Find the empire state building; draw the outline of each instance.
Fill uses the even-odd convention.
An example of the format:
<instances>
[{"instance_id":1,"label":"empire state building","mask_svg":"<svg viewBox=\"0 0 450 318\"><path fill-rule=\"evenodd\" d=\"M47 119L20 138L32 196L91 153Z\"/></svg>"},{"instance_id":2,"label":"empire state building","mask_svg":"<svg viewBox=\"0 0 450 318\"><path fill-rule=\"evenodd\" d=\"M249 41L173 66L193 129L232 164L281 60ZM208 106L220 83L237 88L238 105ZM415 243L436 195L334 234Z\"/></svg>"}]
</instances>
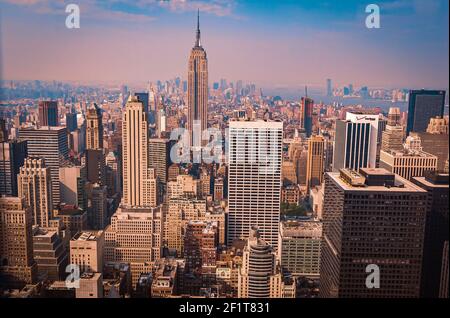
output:
<instances>
[{"instance_id":1,"label":"empire state building","mask_svg":"<svg viewBox=\"0 0 450 318\"><path fill-rule=\"evenodd\" d=\"M205 49L201 46L200 37L200 33L199 14L198 12L197 21L196 39L195 46L192 48L189 60L188 73L188 115L187 128L190 134L190 141L192 146L201 146L201 135L203 131L207 129L207 116L208 94L208 70L207 55ZM193 131L198 132L197 138L194 140L193 135Z\"/></svg>"}]
</instances>

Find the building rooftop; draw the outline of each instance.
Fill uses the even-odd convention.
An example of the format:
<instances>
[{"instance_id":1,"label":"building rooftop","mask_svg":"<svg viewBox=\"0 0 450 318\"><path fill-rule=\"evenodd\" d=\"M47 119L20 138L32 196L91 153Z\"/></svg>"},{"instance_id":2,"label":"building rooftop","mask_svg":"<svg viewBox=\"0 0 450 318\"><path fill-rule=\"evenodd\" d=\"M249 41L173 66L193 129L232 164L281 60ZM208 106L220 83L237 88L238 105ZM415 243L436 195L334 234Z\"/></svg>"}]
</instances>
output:
<instances>
[{"instance_id":1,"label":"building rooftop","mask_svg":"<svg viewBox=\"0 0 450 318\"><path fill-rule=\"evenodd\" d=\"M416 157L423 158L432 157L436 158L437 157L429 153L423 151L407 150L405 149L400 151L398 150L389 150L387 151L383 150L380 152L384 152L392 156L397 157Z\"/></svg>"},{"instance_id":2,"label":"building rooftop","mask_svg":"<svg viewBox=\"0 0 450 318\"><path fill-rule=\"evenodd\" d=\"M29 130L47 131L55 131L66 130L66 127L62 126L42 126L38 128L36 127L24 127L20 128L21 131L25 131L26 130L31 131Z\"/></svg>"},{"instance_id":3,"label":"building rooftop","mask_svg":"<svg viewBox=\"0 0 450 318\"><path fill-rule=\"evenodd\" d=\"M367 177L375 177L392 176L391 173L384 169L366 169L366 177L360 174L363 179L364 177L364 183L362 184L358 182L356 185L349 182L341 173L343 169L342 168L341 172L328 172L327 175L337 184L344 190L349 191L358 191L365 192L369 191L388 192L424 192L426 191L409 181L397 175L393 175L394 181L393 185L389 183L385 185L367 185L366 181ZM379 183L379 180L376 181Z\"/></svg>"},{"instance_id":4,"label":"building rooftop","mask_svg":"<svg viewBox=\"0 0 450 318\"><path fill-rule=\"evenodd\" d=\"M70 240L75 241L97 241L100 237L102 235L103 231L92 231L86 232L88 231L82 231L84 232L79 232Z\"/></svg>"},{"instance_id":5,"label":"building rooftop","mask_svg":"<svg viewBox=\"0 0 450 318\"><path fill-rule=\"evenodd\" d=\"M282 238L291 237L295 237L299 238L302 237L315 238L320 238L322 235L322 222L315 220L306 220L304 221L297 220L293 221L288 221L282 222Z\"/></svg>"}]
</instances>

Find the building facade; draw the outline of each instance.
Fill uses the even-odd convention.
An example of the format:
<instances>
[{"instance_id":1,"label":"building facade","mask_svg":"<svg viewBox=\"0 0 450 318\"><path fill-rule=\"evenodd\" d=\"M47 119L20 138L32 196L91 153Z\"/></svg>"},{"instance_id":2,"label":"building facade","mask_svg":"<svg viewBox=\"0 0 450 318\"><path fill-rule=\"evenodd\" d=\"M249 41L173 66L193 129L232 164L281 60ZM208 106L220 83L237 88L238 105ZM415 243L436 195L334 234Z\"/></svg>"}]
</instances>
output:
<instances>
[{"instance_id":1,"label":"building facade","mask_svg":"<svg viewBox=\"0 0 450 318\"><path fill-rule=\"evenodd\" d=\"M246 239L252 226L257 225L261 232L261 237L276 249L278 244L278 238L280 214L281 186L282 147L283 131L283 123L279 122L251 121L230 121L228 158L229 162L228 181L228 246L236 239Z\"/></svg>"}]
</instances>

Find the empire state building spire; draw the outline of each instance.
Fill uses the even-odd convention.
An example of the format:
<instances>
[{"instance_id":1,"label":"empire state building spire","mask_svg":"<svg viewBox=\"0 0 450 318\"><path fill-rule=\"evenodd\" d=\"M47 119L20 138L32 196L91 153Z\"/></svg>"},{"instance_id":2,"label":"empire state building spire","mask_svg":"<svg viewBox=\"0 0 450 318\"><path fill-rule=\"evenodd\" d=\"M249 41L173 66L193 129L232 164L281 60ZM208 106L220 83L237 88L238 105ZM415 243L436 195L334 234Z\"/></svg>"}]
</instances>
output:
<instances>
[{"instance_id":1,"label":"empire state building spire","mask_svg":"<svg viewBox=\"0 0 450 318\"><path fill-rule=\"evenodd\" d=\"M197 23L196 38L196 42L195 46L198 47L202 46L201 45L200 38L201 35L200 30L199 10L198 8Z\"/></svg>"},{"instance_id":2,"label":"empire state building spire","mask_svg":"<svg viewBox=\"0 0 450 318\"><path fill-rule=\"evenodd\" d=\"M194 130L198 133L196 136L200 136L207 128L208 83L208 64L206 50L201 46L200 37L200 26L199 11L198 9L197 20L196 41L195 45L192 49L189 59L188 68L188 90L187 94L188 100L188 115L187 128L191 135L190 142L191 146L200 146L201 140L194 140Z\"/></svg>"}]
</instances>

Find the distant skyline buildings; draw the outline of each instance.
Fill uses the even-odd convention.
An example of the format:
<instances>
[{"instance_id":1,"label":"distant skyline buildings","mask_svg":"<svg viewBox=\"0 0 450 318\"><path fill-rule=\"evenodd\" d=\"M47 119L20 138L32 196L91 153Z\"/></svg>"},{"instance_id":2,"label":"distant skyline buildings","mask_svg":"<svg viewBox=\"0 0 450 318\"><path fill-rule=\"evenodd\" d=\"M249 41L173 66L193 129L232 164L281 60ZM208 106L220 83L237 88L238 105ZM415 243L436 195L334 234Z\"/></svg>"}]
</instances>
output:
<instances>
[{"instance_id":1,"label":"distant skyline buildings","mask_svg":"<svg viewBox=\"0 0 450 318\"><path fill-rule=\"evenodd\" d=\"M92 55L84 59L83 49L73 62L81 70L94 58L97 62L85 72L105 77L101 84L94 79L88 83L53 80L14 81L0 80L0 278L6 274L30 276L19 283L39 283L20 290L2 290L0 279L0 296L100 298L184 298L188 297L223 298L419 297L431 293L435 296L447 279L440 269L448 267L448 139L448 106L445 118L439 118L446 92L433 85L436 96L427 91L403 87L389 88L392 75L420 81L429 77L413 77L421 67L414 57L428 38L410 50L409 69L402 69L405 59L388 59L402 54L403 39L385 43L394 19L393 6L407 7L403 0L379 0L390 19L383 18L383 29L369 31L374 42L357 49L358 31L351 31L341 22L358 22L347 14L349 0L318 9L316 1L251 4L256 10L251 22L245 20L244 0L198 0L140 1L136 8L131 0L102 2L101 10L120 12L129 8L127 22L116 31L114 44L98 58L95 42L90 49ZM67 31L65 45L89 44L92 8L98 8L100 0L91 0L82 5L82 29ZM43 9L59 10L61 2L8 0L0 9L21 7L44 18ZM74 290L65 285L67 262L80 267L81 282ZM200 11L204 12L208 53L214 64L214 77L210 77L207 55L200 40ZM195 42L186 41L185 16L194 21L194 5L197 19ZM158 7L164 12L145 26L139 19L149 7ZM418 131L405 136L409 91L411 95L412 123ZM41 42L32 47L43 47L58 65L59 48ZM298 35L288 28L290 15L300 8L308 13L297 11ZM346 19L330 24L329 9L338 10ZM349 74L365 64L366 75L362 78ZM22 257L19 270L10 267L10 259ZM420 56L433 55L438 64L433 44ZM111 68L121 81L107 82ZM176 68L182 61L184 71L160 76ZM377 89L375 82L383 70L384 84ZM279 26L277 7L287 13ZM146 49L149 36L156 45L150 53ZM207 127L214 134L205 148ZM228 33L236 37L217 37L216 31ZM149 30L145 36L128 43L144 30ZM129 75L121 76L123 63L127 65ZM24 255L37 263L24 265ZM347 56L338 49L347 42ZM184 54L180 59L177 46L183 45ZM332 39L321 33L333 29ZM352 43L338 34L342 32L356 43ZM253 34L255 25L265 32ZM118 51L123 53L120 60L113 60ZM174 22L171 14L178 10L178 18ZM64 74L70 73L71 66L65 65ZM32 250L26 248L31 234ZM52 36L57 38L58 29L54 26ZM48 26L52 21L43 21L39 26ZM50 67L34 74L46 74ZM136 65L145 51L146 58ZM36 266L38 279L32 278ZM369 269L380 270L372 276ZM368 277L376 279L373 287ZM256 75L259 81L248 80ZM434 63L428 63L430 73Z\"/></svg>"}]
</instances>

